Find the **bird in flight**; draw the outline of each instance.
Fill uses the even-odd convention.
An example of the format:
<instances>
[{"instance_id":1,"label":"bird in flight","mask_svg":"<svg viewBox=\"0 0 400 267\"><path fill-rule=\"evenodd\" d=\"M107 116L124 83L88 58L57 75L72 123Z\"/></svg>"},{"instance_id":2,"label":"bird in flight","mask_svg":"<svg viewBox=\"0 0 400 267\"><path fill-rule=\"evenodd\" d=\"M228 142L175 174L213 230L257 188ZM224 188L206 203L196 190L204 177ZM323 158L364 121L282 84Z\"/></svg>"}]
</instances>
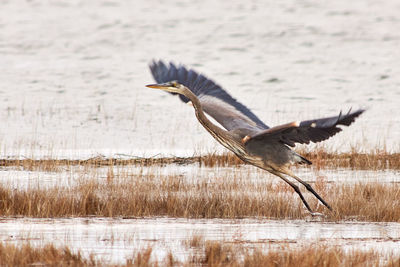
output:
<instances>
[{"instance_id":1,"label":"bird in flight","mask_svg":"<svg viewBox=\"0 0 400 267\"><path fill-rule=\"evenodd\" d=\"M147 87L159 89L178 95L182 101L186 103L191 102L195 110L195 114L198 120L211 135L221 144L230 150L246 163L259 167L279 177L291 186L298 195L309 212L315 215L297 185L288 179L291 177L300 183L320 201L323 205L332 210L331 206L314 190L312 186L295 175L290 169L291 164L311 164L311 162L291 149L296 143L305 144L320 142L329 138L342 130L339 126L349 126L360 115L366 110L361 109L344 114L340 113L336 116L297 122L292 122L272 127L268 126L264 123L245 106L232 97L218 84L193 70L181 65L176 66L172 63L167 64L160 60L150 63L150 70L157 84L146 85ZM219 127L208 119L205 113L215 119L223 128Z\"/></svg>"}]
</instances>

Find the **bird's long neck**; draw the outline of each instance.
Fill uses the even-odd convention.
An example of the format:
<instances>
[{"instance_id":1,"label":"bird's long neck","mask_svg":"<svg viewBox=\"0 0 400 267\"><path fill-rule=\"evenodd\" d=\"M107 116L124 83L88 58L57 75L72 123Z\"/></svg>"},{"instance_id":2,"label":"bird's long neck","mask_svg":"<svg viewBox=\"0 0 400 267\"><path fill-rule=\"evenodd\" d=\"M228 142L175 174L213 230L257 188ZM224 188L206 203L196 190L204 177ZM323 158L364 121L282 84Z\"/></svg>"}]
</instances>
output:
<instances>
[{"instance_id":1,"label":"bird's long neck","mask_svg":"<svg viewBox=\"0 0 400 267\"><path fill-rule=\"evenodd\" d=\"M183 91L183 95L189 99L192 103L193 107L194 107L196 116L199 121L203 126L213 137L219 141L219 136L221 136L226 137L227 133L228 132L224 130L217 126L208 119L205 114L203 110L200 102L196 95L193 94L189 89L185 87L185 90Z\"/></svg>"},{"instance_id":2,"label":"bird's long neck","mask_svg":"<svg viewBox=\"0 0 400 267\"><path fill-rule=\"evenodd\" d=\"M203 111L201 104L197 96L192 93L186 86L184 91L183 89L182 94L189 99L192 103L195 110L196 117L203 126L218 142L238 155L243 153L243 151L237 151L242 145L233 138L232 134L227 131L222 129L213 123L208 119ZM236 142L238 144L232 144Z\"/></svg>"}]
</instances>

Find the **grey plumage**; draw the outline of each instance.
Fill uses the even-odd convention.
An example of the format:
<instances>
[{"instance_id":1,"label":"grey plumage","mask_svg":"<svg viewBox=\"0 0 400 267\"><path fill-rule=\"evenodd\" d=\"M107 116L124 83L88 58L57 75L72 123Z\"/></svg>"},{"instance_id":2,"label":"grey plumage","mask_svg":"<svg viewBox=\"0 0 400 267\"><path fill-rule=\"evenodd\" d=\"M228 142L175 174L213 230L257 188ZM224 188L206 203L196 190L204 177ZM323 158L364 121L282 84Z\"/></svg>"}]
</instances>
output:
<instances>
[{"instance_id":1,"label":"grey plumage","mask_svg":"<svg viewBox=\"0 0 400 267\"><path fill-rule=\"evenodd\" d=\"M276 141L294 147L296 143L305 144L309 144L310 141L315 143L323 141L333 136L343 130L337 126L342 125L349 126L355 119L365 111L361 109L354 112L349 111L347 114L343 115L341 113L337 116L300 122L298 126L290 126L274 131L267 130L265 131L261 131L251 137L247 143L257 141L271 142Z\"/></svg>"},{"instance_id":2,"label":"grey plumage","mask_svg":"<svg viewBox=\"0 0 400 267\"><path fill-rule=\"evenodd\" d=\"M232 97L220 86L211 80L193 70L188 70L182 65L176 66L172 63L166 64L161 61L153 61L150 65L150 69L153 76L157 83L165 83L174 80L187 87L198 97L206 113L213 117L228 130L232 130L235 126L238 127L243 126L244 128L267 129L270 128L265 124L245 106ZM189 101L185 96L179 95L180 99L186 103ZM222 107L220 102L216 102L216 98L228 105ZM213 109L216 105L220 110L225 108L227 110L223 112ZM236 122L232 122L232 120L236 120Z\"/></svg>"},{"instance_id":3,"label":"grey plumage","mask_svg":"<svg viewBox=\"0 0 400 267\"><path fill-rule=\"evenodd\" d=\"M211 80L193 70L187 68L182 65L176 66L172 63L166 64L161 61L153 61L150 65L151 72L157 83L147 87L161 89L174 94L179 94L180 99L185 102L192 101L198 120L213 137L224 146L229 149L245 162L266 170L281 178L295 190L308 210L312 213L312 211L297 185L296 185L283 175L288 175L302 184L329 209L331 208L314 190L310 185L299 178L290 171L289 166L294 163L311 164L311 162L289 148L294 147L296 143L305 144L312 142L319 142L329 138L342 130L340 126L349 126L365 110L349 111L345 116L341 113L337 116L284 124L270 128L245 106L232 97L220 86ZM208 120L203 111L212 117L227 130L221 129Z\"/></svg>"}]
</instances>

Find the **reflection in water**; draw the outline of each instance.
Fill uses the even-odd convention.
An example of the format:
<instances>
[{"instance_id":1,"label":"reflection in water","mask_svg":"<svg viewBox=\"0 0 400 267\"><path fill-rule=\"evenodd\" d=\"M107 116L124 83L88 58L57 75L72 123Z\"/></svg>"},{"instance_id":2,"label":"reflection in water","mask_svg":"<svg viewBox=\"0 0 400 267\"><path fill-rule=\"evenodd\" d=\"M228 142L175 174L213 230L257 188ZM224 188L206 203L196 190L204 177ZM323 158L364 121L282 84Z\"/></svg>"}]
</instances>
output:
<instances>
[{"instance_id":1,"label":"reflection in water","mask_svg":"<svg viewBox=\"0 0 400 267\"><path fill-rule=\"evenodd\" d=\"M132 219L89 218L47 219L11 218L0 220L0 241L12 244L19 244L26 242L36 245L42 245L50 242L58 246L68 245L74 251L80 250L86 256L92 253L99 257L114 262L124 262L126 258L130 257L139 249L153 247L153 252L158 259L163 259L170 250L179 260L183 260L189 255L190 251L185 245L185 241L196 235L200 235L206 240L218 240L244 244L250 247L258 247L266 250L284 244L297 248L317 242L329 245L339 244L346 249L359 249L363 250L374 249L383 253L399 253L398 246L400 239L400 223L322 222L297 220L293 221L253 219L229 220L215 219L208 220L202 219L176 219L172 218Z\"/></svg>"},{"instance_id":2,"label":"reflection in water","mask_svg":"<svg viewBox=\"0 0 400 267\"><path fill-rule=\"evenodd\" d=\"M112 170L114 182L122 183L127 180L138 179L143 176L153 176L153 182L162 181L170 176L179 177L190 184L214 181L238 179L244 179L246 183L261 184L280 183L281 180L264 171L253 166L247 165L224 167L215 166L213 167L200 167L196 164L182 165L169 164L164 166L157 165L148 167L128 165L126 166L114 166ZM75 186L83 181L94 180L107 183L107 176L110 171L110 167L92 168L86 168L78 166L66 167L61 166L60 171L56 172L29 171L17 170L13 167L6 167L0 168L0 184L5 186L17 189L38 188L48 188L60 186ZM368 171L370 170L353 170L344 168L330 169L324 169L320 170L307 168L298 168L296 171L299 177L308 182L314 182L319 179L331 183L366 183L370 182L387 183L400 183L400 171L396 170Z\"/></svg>"}]
</instances>

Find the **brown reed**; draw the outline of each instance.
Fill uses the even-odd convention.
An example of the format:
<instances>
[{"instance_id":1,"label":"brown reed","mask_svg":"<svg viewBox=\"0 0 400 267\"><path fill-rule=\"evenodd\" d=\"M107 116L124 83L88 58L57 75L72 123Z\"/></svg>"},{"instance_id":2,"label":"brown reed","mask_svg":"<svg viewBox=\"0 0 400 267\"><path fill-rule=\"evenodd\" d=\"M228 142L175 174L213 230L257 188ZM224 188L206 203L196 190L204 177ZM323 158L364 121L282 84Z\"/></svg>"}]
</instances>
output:
<instances>
[{"instance_id":1,"label":"brown reed","mask_svg":"<svg viewBox=\"0 0 400 267\"><path fill-rule=\"evenodd\" d=\"M184 266L188 267L201 266L231 266L236 267L240 266L251 267L261 266L272 267L280 266L287 267L304 267L313 266L340 267L344 266L361 267L383 266L388 267L400 266L400 256L384 256L373 250L367 251L362 251L356 250L346 251L339 246L333 245L312 245L307 248L292 248L288 246L283 246L278 249L271 249L266 253L257 248L253 251L240 245L218 241L206 241L199 246L197 251L190 256L188 260L181 262L175 260L173 253L169 253L165 259L159 262L151 259L152 249L151 247L133 253L133 257L126 259L126 264L109 264L98 259L96 260L92 254L88 259L83 258L80 252L72 253L68 247L62 248L57 248L50 244L43 247L34 247L28 244L17 246L9 244L0 244L0 266L29 266L33 265L56 266L121 266L134 267L167 266Z\"/></svg>"},{"instance_id":2,"label":"brown reed","mask_svg":"<svg viewBox=\"0 0 400 267\"><path fill-rule=\"evenodd\" d=\"M223 178L217 177L213 182L199 181L189 181L178 175L172 175L157 179L153 175L148 176L136 175L122 182L112 177L106 181L90 180L82 181L73 187L56 187L48 189L32 188L15 190L6 186L0 186L0 216L60 217L73 216L139 217L146 216L163 216L193 218L231 218L254 217L285 219L299 219L309 216L298 197L291 188L282 182L275 183L269 182L259 183L245 179L231 177ZM400 184L360 183L352 185L328 183L320 181L314 185L321 195L332 207L334 211L330 212L317 202L311 194L304 193L313 209L326 215L326 220L344 220L349 218L368 221L387 221L400 222Z\"/></svg>"},{"instance_id":3,"label":"brown reed","mask_svg":"<svg viewBox=\"0 0 400 267\"><path fill-rule=\"evenodd\" d=\"M67 247L61 248L57 248L50 244L44 246L39 248L34 247L29 244L23 244L22 246L18 246L0 243L0 266L30 266L34 265L47 266L95 266L98 264L91 256L88 260L82 257L80 252L74 253Z\"/></svg>"},{"instance_id":4,"label":"brown reed","mask_svg":"<svg viewBox=\"0 0 400 267\"><path fill-rule=\"evenodd\" d=\"M275 267L279 266L288 267L298 267L321 266L331 267L346 266L358 267L387 266L393 267L400 265L400 259L398 256L389 258L385 263L382 259L382 255L372 250L367 252L355 250L348 252L344 251L340 246L324 246L312 245L307 248L295 249L283 245L280 249L272 249L265 253L258 249L253 252L247 250L233 245L215 241L206 241L203 254L193 256L190 263L184 266L242 266L251 267L256 266Z\"/></svg>"},{"instance_id":5,"label":"brown reed","mask_svg":"<svg viewBox=\"0 0 400 267\"><path fill-rule=\"evenodd\" d=\"M146 166L172 164L192 164L197 163L201 166L213 167L214 166L232 166L244 164L241 160L232 153L226 153L220 154L212 153L200 156L184 157L168 157L144 158L138 157L127 159L96 157L84 160L54 159L0 159L0 166L12 166L31 171L61 171L63 167L74 166L98 167L109 166L125 166L127 165ZM313 162L313 166L318 169L343 167L344 168L372 170L400 169L400 153L391 153L384 150L375 149L367 153L359 152L354 149L349 152L331 152L321 147L311 151L304 149L297 149L297 152Z\"/></svg>"}]
</instances>

